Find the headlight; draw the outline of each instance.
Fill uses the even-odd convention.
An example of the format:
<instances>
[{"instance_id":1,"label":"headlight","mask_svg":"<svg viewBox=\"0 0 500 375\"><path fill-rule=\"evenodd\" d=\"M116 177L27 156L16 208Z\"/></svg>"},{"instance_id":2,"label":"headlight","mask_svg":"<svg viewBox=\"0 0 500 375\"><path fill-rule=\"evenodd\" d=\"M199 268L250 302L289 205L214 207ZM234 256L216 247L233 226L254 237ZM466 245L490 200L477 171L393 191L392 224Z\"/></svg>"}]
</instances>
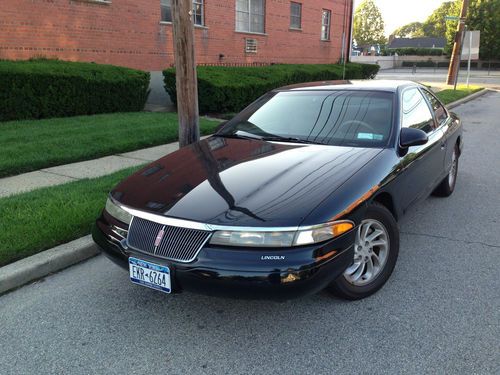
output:
<instances>
[{"instance_id":1,"label":"headlight","mask_svg":"<svg viewBox=\"0 0 500 375\"><path fill-rule=\"evenodd\" d=\"M110 215L116 219L129 225L132 219L132 215L127 212L117 205L109 198L108 197L106 204L105 209L109 215Z\"/></svg>"},{"instance_id":2,"label":"headlight","mask_svg":"<svg viewBox=\"0 0 500 375\"><path fill-rule=\"evenodd\" d=\"M229 246L238 246L261 247L288 247L292 246L295 232L256 232L234 231L216 231L212 237L210 243L213 244Z\"/></svg>"},{"instance_id":3,"label":"headlight","mask_svg":"<svg viewBox=\"0 0 500 375\"><path fill-rule=\"evenodd\" d=\"M210 243L215 245L232 246L265 247L286 247L299 246L323 242L338 236L350 230L354 227L354 223L350 221L340 221L312 227L307 229L295 231L272 231L268 232L250 231L216 231L211 238Z\"/></svg>"}]
</instances>

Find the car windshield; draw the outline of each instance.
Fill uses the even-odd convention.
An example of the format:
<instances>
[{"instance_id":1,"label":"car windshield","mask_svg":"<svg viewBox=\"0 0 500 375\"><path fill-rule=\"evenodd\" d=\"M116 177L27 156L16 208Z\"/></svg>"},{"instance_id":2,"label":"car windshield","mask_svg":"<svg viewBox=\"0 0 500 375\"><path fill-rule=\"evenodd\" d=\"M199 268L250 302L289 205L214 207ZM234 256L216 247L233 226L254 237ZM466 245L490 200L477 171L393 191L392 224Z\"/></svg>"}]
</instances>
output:
<instances>
[{"instance_id":1,"label":"car windshield","mask_svg":"<svg viewBox=\"0 0 500 375\"><path fill-rule=\"evenodd\" d=\"M386 146L391 133L393 109L393 94L387 92L338 90L340 91L300 91L274 92L265 95L252 104L231 120L219 131L218 136L261 139L277 141L310 143L358 147L382 147Z\"/></svg>"}]
</instances>

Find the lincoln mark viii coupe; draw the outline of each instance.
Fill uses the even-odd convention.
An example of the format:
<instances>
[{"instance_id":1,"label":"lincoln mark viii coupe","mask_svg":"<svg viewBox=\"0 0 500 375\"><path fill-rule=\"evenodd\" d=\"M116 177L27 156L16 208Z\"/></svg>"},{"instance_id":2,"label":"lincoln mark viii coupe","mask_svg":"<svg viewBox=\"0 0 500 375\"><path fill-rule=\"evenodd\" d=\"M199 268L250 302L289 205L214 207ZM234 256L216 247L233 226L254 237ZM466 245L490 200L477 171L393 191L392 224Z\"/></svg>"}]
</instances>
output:
<instances>
[{"instance_id":1,"label":"lincoln mark viii coupe","mask_svg":"<svg viewBox=\"0 0 500 375\"><path fill-rule=\"evenodd\" d=\"M118 185L110 194L105 207L93 230L93 238L108 257L128 270L132 282L168 293L186 291L245 298L287 299L327 289L343 299L360 299L375 293L389 278L395 266L399 249L398 219L415 203L432 193L448 197L455 188L459 157L462 150L462 125L456 115L448 111L426 87L407 81L335 81L288 86L267 93L219 128L213 136L183 148L148 165Z\"/></svg>"}]
</instances>

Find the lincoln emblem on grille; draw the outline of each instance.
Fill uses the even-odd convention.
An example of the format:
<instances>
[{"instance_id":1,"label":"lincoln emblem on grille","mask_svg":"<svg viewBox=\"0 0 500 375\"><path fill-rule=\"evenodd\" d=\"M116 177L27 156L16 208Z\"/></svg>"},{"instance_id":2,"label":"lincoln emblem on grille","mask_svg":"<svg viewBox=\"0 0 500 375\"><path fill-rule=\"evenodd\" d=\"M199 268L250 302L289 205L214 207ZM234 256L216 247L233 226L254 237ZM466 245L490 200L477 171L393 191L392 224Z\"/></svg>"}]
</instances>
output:
<instances>
[{"instance_id":1,"label":"lincoln emblem on grille","mask_svg":"<svg viewBox=\"0 0 500 375\"><path fill-rule=\"evenodd\" d=\"M164 236L165 232L165 227L163 227L158 233L155 240L154 246L157 247L159 246Z\"/></svg>"}]
</instances>

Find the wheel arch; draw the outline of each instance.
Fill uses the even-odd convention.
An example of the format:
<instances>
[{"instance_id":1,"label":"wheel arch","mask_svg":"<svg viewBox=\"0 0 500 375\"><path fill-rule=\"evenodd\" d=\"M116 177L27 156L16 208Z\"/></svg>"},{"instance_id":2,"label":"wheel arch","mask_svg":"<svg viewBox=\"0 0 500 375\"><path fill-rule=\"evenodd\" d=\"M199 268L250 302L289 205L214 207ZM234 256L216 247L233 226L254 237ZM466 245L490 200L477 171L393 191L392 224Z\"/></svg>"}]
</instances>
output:
<instances>
[{"instance_id":1,"label":"wheel arch","mask_svg":"<svg viewBox=\"0 0 500 375\"><path fill-rule=\"evenodd\" d=\"M461 149L462 143L461 144L462 140L462 135L459 135L457 138L455 145L458 146L458 150L459 156L460 156L462 152L462 147Z\"/></svg>"},{"instance_id":2,"label":"wheel arch","mask_svg":"<svg viewBox=\"0 0 500 375\"><path fill-rule=\"evenodd\" d=\"M394 200L391 194L387 192L382 192L378 194L372 199L372 202L374 202L378 203L382 205L390 211L396 221L398 221L398 216L396 208L394 204Z\"/></svg>"}]
</instances>

